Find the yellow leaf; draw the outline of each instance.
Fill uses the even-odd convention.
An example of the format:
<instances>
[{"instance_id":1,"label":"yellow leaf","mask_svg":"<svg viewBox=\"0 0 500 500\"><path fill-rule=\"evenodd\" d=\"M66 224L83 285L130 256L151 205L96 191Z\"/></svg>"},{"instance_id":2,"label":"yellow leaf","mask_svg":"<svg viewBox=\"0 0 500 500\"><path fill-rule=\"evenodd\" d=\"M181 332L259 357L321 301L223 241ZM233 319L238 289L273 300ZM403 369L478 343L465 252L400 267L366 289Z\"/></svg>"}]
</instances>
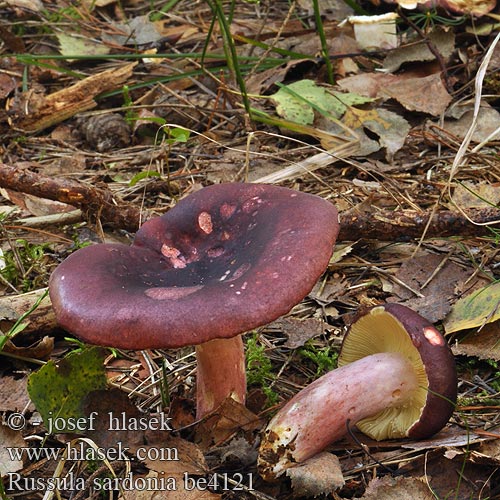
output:
<instances>
[{"instance_id":1,"label":"yellow leaf","mask_svg":"<svg viewBox=\"0 0 500 500\"><path fill-rule=\"evenodd\" d=\"M496 282L481 289L475 291L456 302L451 311L445 320L444 325L446 334L472 328L477 328L483 325L500 319L500 282Z\"/></svg>"}]
</instances>

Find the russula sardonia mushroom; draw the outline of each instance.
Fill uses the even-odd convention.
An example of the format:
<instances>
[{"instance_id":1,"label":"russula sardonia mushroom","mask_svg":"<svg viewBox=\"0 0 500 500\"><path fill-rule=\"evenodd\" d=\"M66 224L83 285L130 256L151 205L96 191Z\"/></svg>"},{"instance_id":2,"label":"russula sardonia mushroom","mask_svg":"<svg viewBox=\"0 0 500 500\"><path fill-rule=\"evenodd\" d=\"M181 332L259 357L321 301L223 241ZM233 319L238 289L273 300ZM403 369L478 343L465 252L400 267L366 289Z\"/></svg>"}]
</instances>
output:
<instances>
[{"instance_id":1,"label":"russula sardonia mushroom","mask_svg":"<svg viewBox=\"0 0 500 500\"><path fill-rule=\"evenodd\" d=\"M246 389L245 362L241 333L269 322L288 312L308 294L328 264L339 229L337 210L320 197L274 186L242 183L228 183L207 187L186 197L164 215L150 220L139 229L132 245L100 244L80 249L61 263L52 275L49 286L51 299L59 324L81 339L89 343L127 349L172 348L196 344L197 366L197 416L202 417L230 396L244 404Z\"/></svg>"},{"instance_id":2,"label":"russula sardonia mushroom","mask_svg":"<svg viewBox=\"0 0 500 500\"><path fill-rule=\"evenodd\" d=\"M359 430L375 440L381 440L407 437L417 439L429 437L445 426L453 411L457 393L457 378L453 354L444 338L432 324L407 307L395 303L375 307L359 317L350 327L344 339L338 361L338 368L321 377L295 395L272 419L264 432L259 455L259 471L266 480L273 480L288 468L313 456L347 433L347 426L356 424Z\"/></svg>"}]
</instances>

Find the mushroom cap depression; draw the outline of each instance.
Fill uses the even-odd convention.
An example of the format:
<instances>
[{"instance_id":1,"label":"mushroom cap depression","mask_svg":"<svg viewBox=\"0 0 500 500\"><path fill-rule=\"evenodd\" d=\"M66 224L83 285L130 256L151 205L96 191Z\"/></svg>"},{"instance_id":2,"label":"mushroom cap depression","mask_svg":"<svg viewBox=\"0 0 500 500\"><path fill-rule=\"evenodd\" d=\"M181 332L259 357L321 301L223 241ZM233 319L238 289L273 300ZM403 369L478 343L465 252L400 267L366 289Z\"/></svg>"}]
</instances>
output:
<instances>
[{"instance_id":1,"label":"mushroom cap depression","mask_svg":"<svg viewBox=\"0 0 500 500\"><path fill-rule=\"evenodd\" d=\"M129 349L165 348L204 343L215 338L229 338L271 321L286 313L306 296L327 267L339 229L338 214L333 205L319 197L276 186L239 183L228 183L207 187L185 198L164 215L150 220L140 228L131 246L119 244L98 244L78 250L59 265L52 275L49 285L50 296L59 324L74 335L89 343Z\"/></svg>"},{"instance_id":2,"label":"mushroom cap depression","mask_svg":"<svg viewBox=\"0 0 500 500\"><path fill-rule=\"evenodd\" d=\"M372 416L359 421L356 425L365 434L377 440L409 437L415 439L427 438L439 431L447 423L453 412L457 395L457 377L454 357L448 344L436 328L427 320L407 307L399 304L385 304L371 309L365 314L361 315L350 327L344 339L338 361L340 367L369 355L384 352L395 352L404 355L415 369L419 386L414 395L403 406L388 408Z\"/></svg>"}]
</instances>

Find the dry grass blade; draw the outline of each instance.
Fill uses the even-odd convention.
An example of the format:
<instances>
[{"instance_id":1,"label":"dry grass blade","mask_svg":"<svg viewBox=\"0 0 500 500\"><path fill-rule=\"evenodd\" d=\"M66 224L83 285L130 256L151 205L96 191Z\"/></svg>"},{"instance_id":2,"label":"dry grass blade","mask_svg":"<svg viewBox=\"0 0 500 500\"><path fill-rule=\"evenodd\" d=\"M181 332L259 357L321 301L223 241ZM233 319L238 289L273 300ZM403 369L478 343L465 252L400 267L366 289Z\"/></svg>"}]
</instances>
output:
<instances>
[{"instance_id":1,"label":"dry grass blade","mask_svg":"<svg viewBox=\"0 0 500 500\"><path fill-rule=\"evenodd\" d=\"M356 141L352 141L333 150L316 154L300 162L291 165L272 174L264 176L254 181L257 183L270 183L274 184L292 180L297 177L306 174L310 174L316 170L323 168L350 156L358 150L359 145Z\"/></svg>"},{"instance_id":2,"label":"dry grass blade","mask_svg":"<svg viewBox=\"0 0 500 500\"><path fill-rule=\"evenodd\" d=\"M454 206L472 223L478 225L487 225L489 226L500 223L500 220L486 223L477 222L470 218L465 212L454 200L451 191L451 187L452 181L459 169L463 164L463 160L471 141L477 126L482 96L482 88L485 75L497 45L500 40L500 33L498 33L485 55L476 75L475 82L475 97L472 123L466 134L454 159L450 172L447 187L449 197Z\"/></svg>"}]
</instances>

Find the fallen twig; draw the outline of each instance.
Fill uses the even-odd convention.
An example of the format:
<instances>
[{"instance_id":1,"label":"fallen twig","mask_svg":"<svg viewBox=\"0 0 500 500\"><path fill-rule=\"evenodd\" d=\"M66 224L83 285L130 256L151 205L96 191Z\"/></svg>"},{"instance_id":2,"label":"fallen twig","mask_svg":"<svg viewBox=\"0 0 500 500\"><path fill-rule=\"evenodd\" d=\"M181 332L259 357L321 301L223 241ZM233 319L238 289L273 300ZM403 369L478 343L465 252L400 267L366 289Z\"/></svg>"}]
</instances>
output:
<instances>
[{"instance_id":1,"label":"fallen twig","mask_svg":"<svg viewBox=\"0 0 500 500\"><path fill-rule=\"evenodd\" d=\"M0 162L0 187L9 189L68 204L80 209L84 212L84 216L89 219L98 219L111 226L136 232L140 225L140 211L137 207L116 198L109 189L97 187L73 180L46 176L28 168L7 165Z\"/></svg>"},{"instance_id":2,"label":"fallen twig","mask_svg":"<svg viewBox=\"0 0 500 500\"><path fill-rule=\"evenodd\" d=\"M420 238L424 232L427 238L459 236L464 237L488 236L492 234L491 225L500 224L500 209L492 208L463 209L459 212L447 210L439 210L434 213L414 210L380 210L376 208L359 211L355 209L340 214L341 228L338 241L351 241L361 239L376 239L382 241L403 241ZM0 187L66 203L81 209L88 220L98 220L104 225L135 232L143 221L148 219L151 214L142 211L136 206L119 199L107 188L96 187L73 180L45 176L27 168L11 166L0 163Z\"/></svg>"}]
</instances>

